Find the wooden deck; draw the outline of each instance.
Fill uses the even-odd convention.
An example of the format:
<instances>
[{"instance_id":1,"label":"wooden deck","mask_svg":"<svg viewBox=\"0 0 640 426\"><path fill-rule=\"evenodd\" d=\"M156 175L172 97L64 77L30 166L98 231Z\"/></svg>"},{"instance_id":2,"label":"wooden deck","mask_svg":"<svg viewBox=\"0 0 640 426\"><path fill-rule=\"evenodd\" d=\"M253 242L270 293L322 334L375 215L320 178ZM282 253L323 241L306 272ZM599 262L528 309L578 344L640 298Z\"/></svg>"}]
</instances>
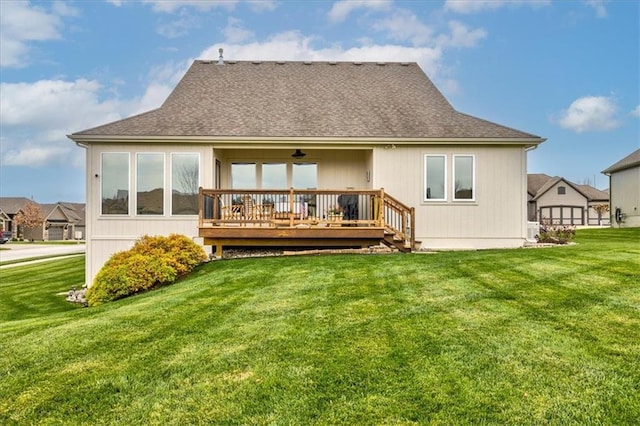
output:
<instances>
[{"instance_id":1,"label":"wooden deck","mask_svg":"<svg viewBox=\"0 0 640 426\"><path fill-rule=\"evenodd\" d=\"M409 252L415 243L413 237L414 209L405 206L380 190L220 190L200 189L199 202L199 236L203 238L205 244L216 246L216 257L222 257L224 247L303 247L307 248L324 247L367 247L384 243Z\"/></svg>"}]
</instances>

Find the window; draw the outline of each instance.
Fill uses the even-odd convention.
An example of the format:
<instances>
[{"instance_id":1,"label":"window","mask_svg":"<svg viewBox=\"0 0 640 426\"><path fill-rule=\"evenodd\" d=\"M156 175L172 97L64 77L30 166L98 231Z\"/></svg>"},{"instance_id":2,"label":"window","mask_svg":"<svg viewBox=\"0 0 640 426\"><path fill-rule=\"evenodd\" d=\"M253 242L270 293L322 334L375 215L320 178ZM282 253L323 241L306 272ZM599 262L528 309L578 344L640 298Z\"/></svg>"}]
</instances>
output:
<instances>
[{"instance_id":1,"label":"window","mask_svg":"<svg viewBox=\"0 0 640 426\"><path fill-rule=\"evenodd\" d=\"M566 193L566 187L564 186L559 186L557 189L557 194L560 195L565 195Z\"/></svg>"},{"instance_id":2,"label":"window","mask_svg":"<svg viewBox=\"0 0 640 426\"><path fill-rule=\"evenodd\" d=\"M425 190L424 199L428 201L442 201L446 200L445 190L446 186L446 156L442 155L425 155Z\"/></svg>"},{"instance_id":3,"label":"window","mask_svg":"<svg viewBox=\"0 0 640 426\"><path fill-rule=\"evenodd\" d=\"M262 189L287 189L287 165L284 163L263 163L262 166Z\"/></svg>"},{"instance_id":4,"label":"window","mask_svg":"<svg viewBox=\"0 0 640 426\"><path fill-rule=\"evenodd\" d=\"M453 191L453 200L473 200L475 196L474 191L475 170L474 169L474 157L470 155L454 155L453 158L453 181L454 186Z\"/></svg>"},{"instance_id":5,"label":"window","mask_svg":"<svg viewBox=\"0 0 640 426\"><path fill-rule=\"evenodd\" d=\"M164 212L164 154L160 153L138 153L136 167L136 211L138 215L162 215Z\"/></svg>"},{"instance_id":6,"label":"window","mask_svg":"<svg viewBox=\"0 0 640 426\"><path fill-rule=\"evenodd\" d=\"M256 163L232 163L231 166L232 189L251 189L256 188Z\"/></svg>"},{"instance_id":7,"label":"window","mask_svg":"<svg viewBox=\"0 0 640 426\"><path fill-rule=\"evenodd\" d=\"M317 163L293 163L292 178L292 185L294 188L303 189L317 188Z\"/></svg>"},{"instance_id":8,"label":"window","mask_svg":"<svg viewBox=\"0 0 640 426\"><path fill-rule=\"evenodd\" d=\"M172 215L198 215L199 172L199 154L195 153L173 153L171 159L171 205Z\"/></svg>"},{"instance_id":9,"label":"window","mask_svg":"<svg viewBox=\"0 0 640 426\"><path fill-rule=\"evenodd\" d=\"M125 215L129 213L129 153L102 153L101 170L101 213L104 215Z\"/></svg>"}]
</instances>

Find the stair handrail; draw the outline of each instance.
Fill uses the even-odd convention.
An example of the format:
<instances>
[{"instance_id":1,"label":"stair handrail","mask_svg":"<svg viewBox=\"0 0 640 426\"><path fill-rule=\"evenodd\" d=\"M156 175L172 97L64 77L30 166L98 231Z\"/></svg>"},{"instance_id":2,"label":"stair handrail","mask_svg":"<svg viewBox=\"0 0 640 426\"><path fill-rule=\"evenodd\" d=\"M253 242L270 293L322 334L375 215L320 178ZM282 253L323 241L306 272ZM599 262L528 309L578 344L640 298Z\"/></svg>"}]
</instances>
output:
<instances>
[{"instance_id":1,"label":"stair handrail","mask_svg":"<svg viewBox=\"0 0 640 426\"><path fill-rule=\"evenodd\" d=\"M384 212L385 208L389 208L401 216L402 229L398 229L390 220L387 220L383 215L383 222L387 228L403 239L405 247L412 249L415 247L415 208L408 206L392 196L384 192L384 189L381 189L381 198L384 208L380 210Z\"/></svg>"}]
</instances>

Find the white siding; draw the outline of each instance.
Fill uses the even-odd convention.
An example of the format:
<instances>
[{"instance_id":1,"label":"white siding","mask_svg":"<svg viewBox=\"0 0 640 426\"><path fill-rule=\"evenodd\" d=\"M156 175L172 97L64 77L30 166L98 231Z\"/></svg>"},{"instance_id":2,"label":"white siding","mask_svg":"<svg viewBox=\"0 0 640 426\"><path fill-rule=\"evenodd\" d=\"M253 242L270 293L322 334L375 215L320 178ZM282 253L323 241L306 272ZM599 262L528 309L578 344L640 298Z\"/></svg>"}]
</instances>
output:
<instances>
[{"instance_id":1,"label":"white siding","mask_svg":"<svg viewBox=\"0 0 640 426\"><path fill-rule=\"evenodd\" d=\"M138 145L92 144L87 150L87 181L86 240L87 244L86 283L90 285L104 263L110 256L116 252L128 249L143 235L168 235L172 233L178 233L194 238L198 238L198 216L172 216L170 207L171 197L165 195L164 216L135 216L135 206L130 204L135 202L135 168L133 163L136 155L130 155L130 197L129 215L115 216L101 215L101 153L106 152L165 152L165 190L169 191L171 187L170 163L171 153L198 153L200 157L200 185L204 187L213 187L213 154L210 146L202 145Z\"/></svg>"},{"instance_id":2,"label":"white siding","mask_svg":"<svg viewBox=\"0 0 640 426\"><path fill-rule=\"evenodd\" d=\"M526 183L526 153L523 147L458 147L445 145L428 147L399 147L375 148L374 156L373 188L383 187L385 191L408 205L416 207L416 239L422 241L422 248L446 249L455 248L517 247L522 245L526 237L526 210L527 206ZM426 154L444 154L447 158L447 201L424 201L424 158ZM452 163L454 154L475 156L476 182L474 201L452 201Z\"/></svg>"},{"instance_id":3,"label":"white siding","mask_svg":"<svg viewBox=\"0 0 640 426\"><path fill-rule=\"evenodd\" d=\"M610 203L611 225L614 227L640 227L640 165L636 167L612 173L610 177L610 193L611 205ZM620 208L622 212L625 216L624 221L620 223L616 222L614 216L616 208Z\"/></svg>"}]
</instances>

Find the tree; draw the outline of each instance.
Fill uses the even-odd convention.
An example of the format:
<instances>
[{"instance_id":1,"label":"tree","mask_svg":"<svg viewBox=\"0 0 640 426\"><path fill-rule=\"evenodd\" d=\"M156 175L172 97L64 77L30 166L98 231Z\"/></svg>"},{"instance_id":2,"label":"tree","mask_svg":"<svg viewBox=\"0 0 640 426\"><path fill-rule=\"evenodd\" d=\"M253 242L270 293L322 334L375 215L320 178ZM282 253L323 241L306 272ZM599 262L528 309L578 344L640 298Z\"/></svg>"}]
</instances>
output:
<instances>
[{"instance_id":1,"label":"tree","mask_svg":"<svg viewBox=\"0 0 640 426\"><path fill-rule=\"evenodd\" d=\"M41 227L45 220L43 211L37 204L29 200L15 217L14 220L17 226L23 228L23 235L28 231L33 232L34 229ZM33 241L33 237L29 239Z\"/></svg>"},{"instance_id":2,"label":"tree","mask_svg":"<svg viewBox=\"0 0 640 426\"><path fill-rule=\"evenodd\" d=\"M609 204L607 203L600 203L592 206L593 210L597 212L598 214L598 220L600 226L602 218L602 217L605 213L609 212Z\"/></svg>"}]
</instances>

